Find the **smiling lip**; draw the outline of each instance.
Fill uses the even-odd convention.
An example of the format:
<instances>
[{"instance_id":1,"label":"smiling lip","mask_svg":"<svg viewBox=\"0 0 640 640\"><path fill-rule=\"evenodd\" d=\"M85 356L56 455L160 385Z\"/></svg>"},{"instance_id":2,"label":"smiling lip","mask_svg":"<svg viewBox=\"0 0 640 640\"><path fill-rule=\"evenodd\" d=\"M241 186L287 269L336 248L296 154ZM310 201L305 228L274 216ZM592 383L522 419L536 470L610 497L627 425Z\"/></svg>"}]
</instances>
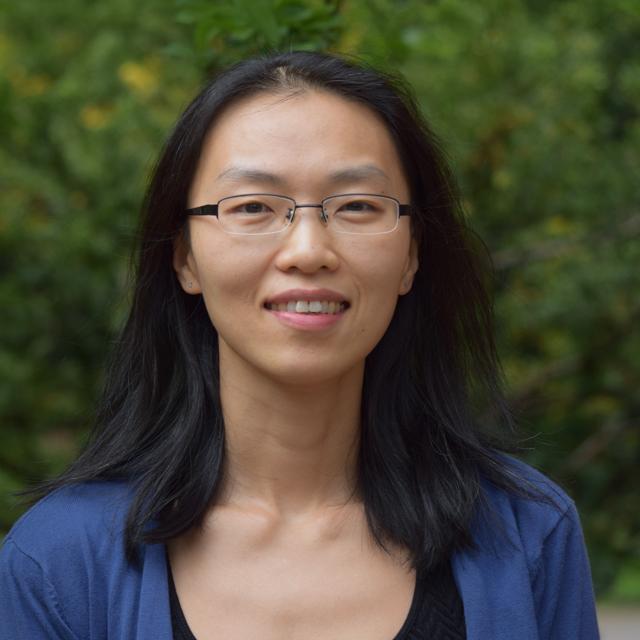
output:
<instances>
[{"instance_id":1,"label":"smiling lip","mask_svg":"<svg viewBox=\"0 0 640 640\"><path fill-rule=\"evenodd\" d=\"M322 330L337 324L350 306L345 296L339 292L327 289L290 289L268 299L264 304L265 309L283 324L297 329L308 330ZM270 309L267 305L288 303L293 301L305 301L309 302L320 301L343 303L344 308L341 312L327 313L300 313Z\"/></svg>"},{"instance_id":2,"label":"smiling lip","mask_svg":"<svg viewBox=\"0 0 640 640\"><path fill-rule=\"evenodd\" d=\"M265 304L278 304L301 300L308 301L323 301L344 302L348 308L349 304L346 296L336 291L328 289L290 289L274 296L265 301Z\"/></svg>"}]
</instances>

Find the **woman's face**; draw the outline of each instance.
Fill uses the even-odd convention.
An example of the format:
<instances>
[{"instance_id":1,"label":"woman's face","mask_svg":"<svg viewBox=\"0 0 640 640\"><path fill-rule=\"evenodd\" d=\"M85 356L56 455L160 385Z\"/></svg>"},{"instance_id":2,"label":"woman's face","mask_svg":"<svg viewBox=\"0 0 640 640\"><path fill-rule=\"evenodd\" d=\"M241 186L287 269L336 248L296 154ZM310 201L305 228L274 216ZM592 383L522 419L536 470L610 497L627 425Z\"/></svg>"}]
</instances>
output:
<instances>
[{"instance_id":1,"label":"woman's face","mask_svg":"<svg viewBox=\"0 0 640 640\"><path fill-rule=\"evenodd\" d=\"M401 216L397 228L390 233L370 236L338 234L322 223L318 207L297 209L293 223L281 233L259 236L230 235L222 230L216 216L189 217L189 242L182 240L176 244L174 265L185 293L202 294L209 316L219 335L221 366L233 366L234 361L285 383L313 384L338 378L364 366L364 359L386 332L400 294L408 293L417 265L408 216ZM263 93L233 104L224 111L207 135L189 197L189 207L218 203L221 198L248 193L268 193L289 196L299 203L318 203L325 197L346 192L387 195L407 204L410 192L394 144L384 124L366 107L327 92L308 90L294 95ZM318 305L311 305L311 313L304 313L305 304L297 304L296 311L283 311L277 304L334 300L344 303L342 312L317 313Z\"/></svg>"}]
</instances>

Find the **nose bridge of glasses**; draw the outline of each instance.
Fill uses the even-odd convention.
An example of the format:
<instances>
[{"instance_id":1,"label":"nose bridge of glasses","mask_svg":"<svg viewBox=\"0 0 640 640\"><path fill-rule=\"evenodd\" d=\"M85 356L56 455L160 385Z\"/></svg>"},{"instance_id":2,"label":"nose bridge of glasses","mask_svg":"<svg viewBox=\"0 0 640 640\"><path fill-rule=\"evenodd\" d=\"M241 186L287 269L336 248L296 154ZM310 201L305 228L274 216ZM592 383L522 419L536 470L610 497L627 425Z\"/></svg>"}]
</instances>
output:
<instances>
[{"instance_id":1,"label":"nose bridge of glasses","mask_svg":"<svg viewBox=\"0 0 640 640\"><path fill-rule=\"evenodd\" d=\"M328 215L325 208L324 204L322 203L315 204L311 203L305 203L299 204L295 203L294 208L290 212L290 223L294 222L295 214L298 209L311 208L316 208L320 209L319 215L322 222L326 225L328 222Z\"/></svg>"}]
</instances>

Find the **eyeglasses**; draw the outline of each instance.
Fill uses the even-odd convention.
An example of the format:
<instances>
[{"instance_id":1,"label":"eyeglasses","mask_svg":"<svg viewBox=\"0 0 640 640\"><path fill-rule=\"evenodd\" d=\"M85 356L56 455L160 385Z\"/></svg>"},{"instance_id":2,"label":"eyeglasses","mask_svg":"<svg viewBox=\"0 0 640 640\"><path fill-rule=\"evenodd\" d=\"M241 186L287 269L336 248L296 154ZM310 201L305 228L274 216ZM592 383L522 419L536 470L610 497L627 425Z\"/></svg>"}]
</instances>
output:
<instances>
[{"instance_id":1,"label":"eyeglasses","mask_svg":"<svg viewBox=\"0 0 640 640\"><path fill-rule=\"evenodd\" d=\"M400 215L409 215L411 207L391 197L372 194L344 194L327 197L318 204L297 204L292 198L271 194L252 193L222 198L217 204L209 204L185 210L187 215L208 215L217 216L221 227L226 233L237 235L263 235L280 233L293 222L297 209L306 208L319 208L321 221L337 233L360 235L372 235L390 233L396 229Z\"/></svg>"}]
</instances>

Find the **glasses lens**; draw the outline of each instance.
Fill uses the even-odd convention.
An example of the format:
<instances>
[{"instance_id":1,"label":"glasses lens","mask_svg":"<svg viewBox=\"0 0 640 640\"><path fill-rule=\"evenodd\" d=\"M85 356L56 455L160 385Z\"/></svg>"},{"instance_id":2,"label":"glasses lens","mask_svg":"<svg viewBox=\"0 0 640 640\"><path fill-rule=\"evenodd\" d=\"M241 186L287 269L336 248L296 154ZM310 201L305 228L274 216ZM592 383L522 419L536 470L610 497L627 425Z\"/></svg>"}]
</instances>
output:
<instances>
[{"instance_id":1,"label":"glasses lens","mask_svg":"<svg viewBox=\"0 0 640 640\"><path fill-rule=\"evenodd\" d=\"M294 201L284 197L261 194L250 194L224 198L218 204L218 217L221 225L226 232L235 234L248 235L254 235L274 233L281 231L289 224L290 214L295 205Z\"/></svg>"},{"instance_id":2,"label":"glasses lens","mask_svg":"<svg viewBox=\"0 0 640 640\"><path fill-rule=\"evenodd\" d=\"M397 227L398 219L398 203L392 198L382 196L362 194L351 194L329 197L324 202L324 207L329 219L329 223L333 231L337 232L355 234L377 234L391 232Z\"/></svg>"}]
</instances>

